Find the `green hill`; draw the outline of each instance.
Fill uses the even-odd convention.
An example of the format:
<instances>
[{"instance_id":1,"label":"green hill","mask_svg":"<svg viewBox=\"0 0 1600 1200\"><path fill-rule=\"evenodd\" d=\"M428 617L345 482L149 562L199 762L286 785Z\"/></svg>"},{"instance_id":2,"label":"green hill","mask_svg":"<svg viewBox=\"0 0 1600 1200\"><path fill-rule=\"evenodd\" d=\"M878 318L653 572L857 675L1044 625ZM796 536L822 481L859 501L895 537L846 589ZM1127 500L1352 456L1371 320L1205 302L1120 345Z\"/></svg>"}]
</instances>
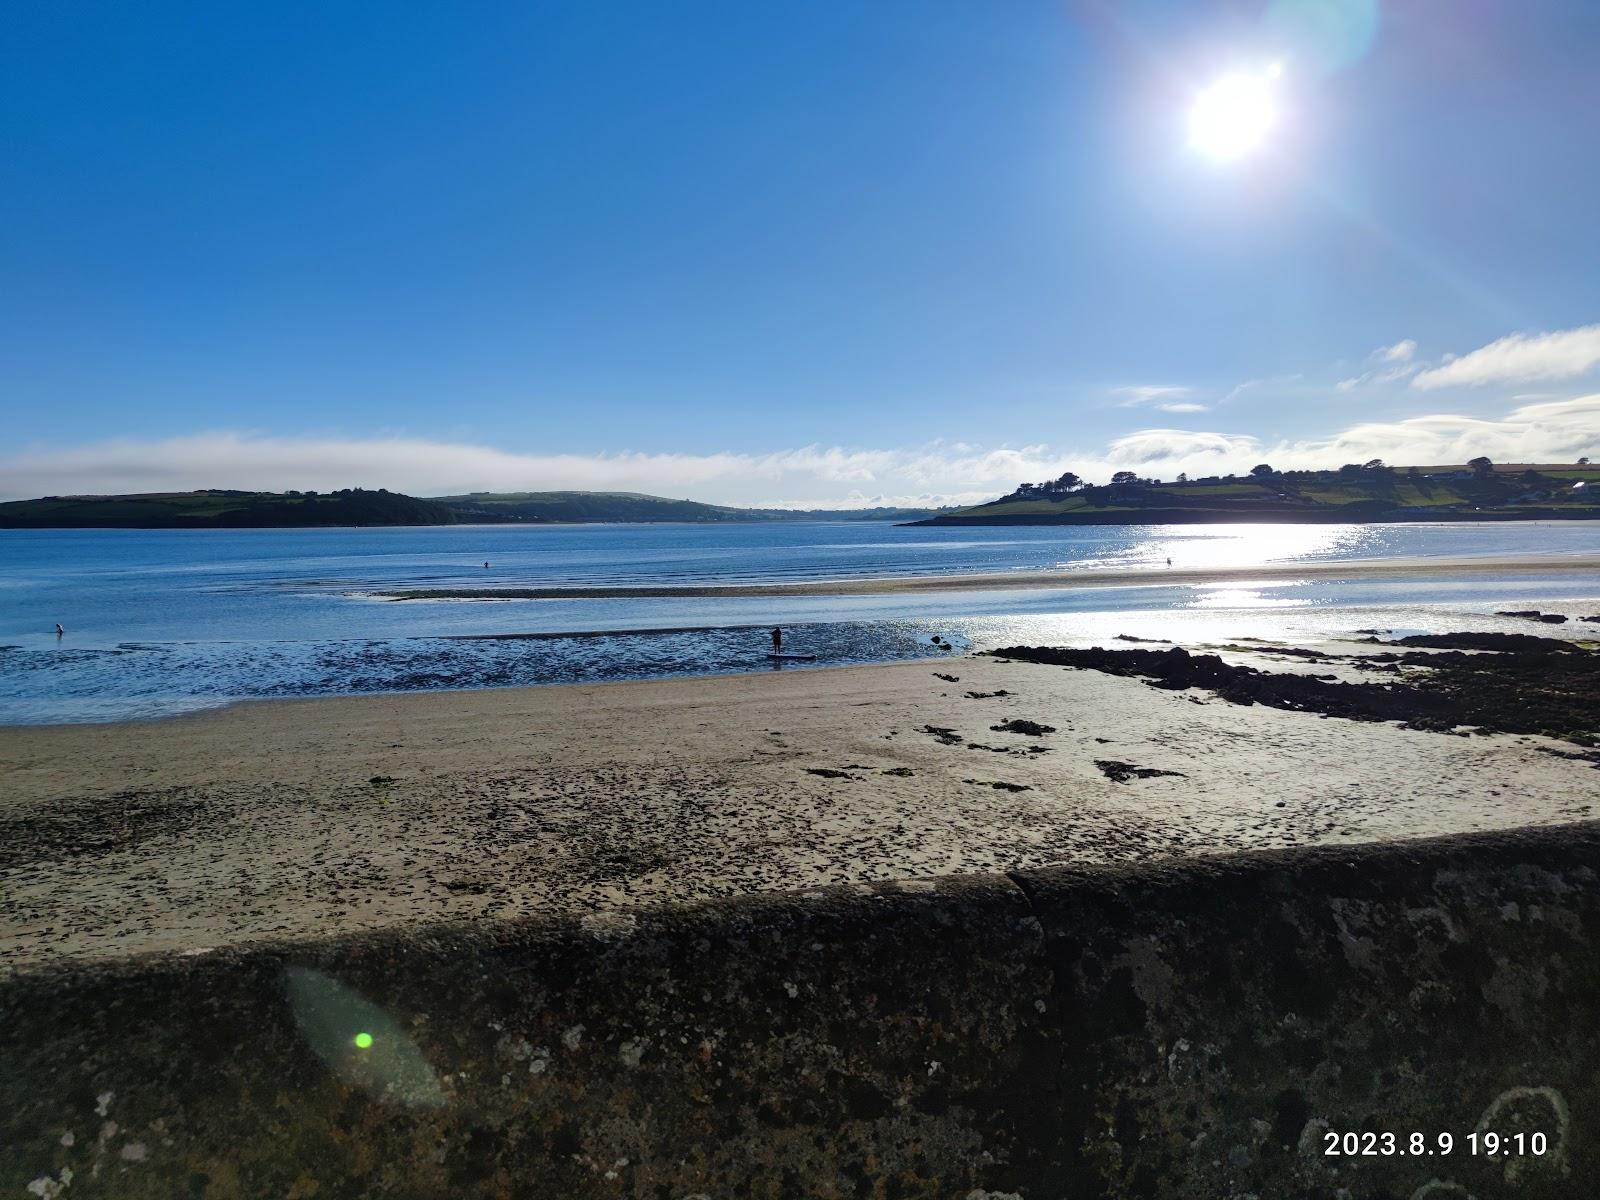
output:
<instances>
[{"instance_id":1,"label":"green hill","mask_svg":"<svg viewBox=\"0 0 1600 1200\"><path fill-rule=\"evenodd\" d=\"M450 508L462 522L480 521L542 523L636 522L713 522L779 519L773 514L629 492L553 491L539 492L482 493L437 497L436 502Z\"/></svg>"},{"instance_id":2,"label":"green hill","mask_svg":"<svg viewBox=\"0 0 1600 1200\"><path fill-rule=\"evenodd\" d=\"M793 521L798 520L912 520L933 515L941 509L880 508L841 510L802 510L729 507L631 492L553 491L549 492L479 493L434 498L453 510L463 522L480 521L546 523L626 522L631 523L685 522L700 523Z\"/></svg>"},{"instance_id":3,"label":"green hill","mask_svg":"<svg viewBox=\"0 0 1600 1200\"><path fill-rule=\"evenodd\" d=\"M0 503L0 528L227 528L347 526L414 526L486 523L694 523L853 520L911 521L942 511L934 509L883 508L844 510L785 510L734 508L627 492L558 491L554 492L484 493L423 499L383 490L347 489L335 492L261 492L209 489L189 492L94 496L57 496Z\"/></svg>"},{"instance_id":4,"label":"green hill","mask_svg":"<svg viewBox=\"0 0 1600 1200\"><path fill-rule=\"evenodd\" d=\"M1140 478L1133 472L1120 472L1106 485L1089 484L1070 475L1040 484L1023 484L1015 492L988 503L915 522L924 525L1083 524L1165 524L1174 523L1600 519L1600 467L1583 464L1493 464L1481 459L1470 465L1393 468L1376 461L1324 471L1275 471L1265 464L1246 476L1224 476L1168 481Z\"/></svg>"},{"instance_id":5,"label":"green hill","mask_svg":"<svg viewBox=\"0 0 1600 1200\"><path fill-rule=\"evenodd\" d=\"M277 493L211 489L191 492L96 496L55 496L0 504L0 528L228 528L445 525L458 523L456 512L441 504L383 490L370 491L357 488L325 493L309 492Z\"/></svg>"}]
</instances>

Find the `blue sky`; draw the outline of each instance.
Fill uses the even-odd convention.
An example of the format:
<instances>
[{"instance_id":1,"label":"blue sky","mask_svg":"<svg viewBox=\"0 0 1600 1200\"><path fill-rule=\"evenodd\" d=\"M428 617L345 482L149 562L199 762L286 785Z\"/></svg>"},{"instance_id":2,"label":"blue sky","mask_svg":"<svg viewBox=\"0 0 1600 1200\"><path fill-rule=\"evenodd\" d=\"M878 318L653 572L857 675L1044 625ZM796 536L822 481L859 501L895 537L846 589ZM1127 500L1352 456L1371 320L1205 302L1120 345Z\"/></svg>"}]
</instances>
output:
<instances>
[{"instance_id":1,"label":"blue sky","mask_svg":"<svg viewBox=\"0 0 1600 1200\"><path fill-rule=\"evenodd\" d=\"M1515 5L1472 0L1276 0L1275 4L954 2L629 4L63 3L8 8L0 55L0 380L0 495L208 486L386 486L425 493L475 488L620 487L747 503L975 498L1049 471L1137 465L1154 473L1369 458L1440 460L1470 451L1528 460L1600 452L1600 248L1593 222L1600 205L1600 6L1571 0ZM1214 80L1276 63L1276 125L1252 154L1219 163L1191 145L1190 107Z\"/></svg>"}]
</instances>

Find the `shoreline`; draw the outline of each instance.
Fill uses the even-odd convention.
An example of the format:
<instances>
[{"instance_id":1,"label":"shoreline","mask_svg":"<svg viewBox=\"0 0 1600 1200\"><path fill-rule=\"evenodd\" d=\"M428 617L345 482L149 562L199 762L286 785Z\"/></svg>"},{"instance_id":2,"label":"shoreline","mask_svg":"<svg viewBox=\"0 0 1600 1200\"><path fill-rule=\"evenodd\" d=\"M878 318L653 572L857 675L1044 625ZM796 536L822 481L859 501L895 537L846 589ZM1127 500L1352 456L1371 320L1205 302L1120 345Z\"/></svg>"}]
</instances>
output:
<instances>
[{"instance_id":1,"label":"shoreline","mask_svg":"<svg viewBox=\"0 0 1600 1200\"><path fill-rule=\"evenodd\" d=\"M896 666L938 666L942 663L965 663L966 654L947 658L930 656L916 659L888 659L865 662L823 663L790 660L777 667L769 664L742 671L670 674L579 681L562 679L551 682L294 695L229 697L213 705L148 716L135 716L106 721L0 723L0 742L8 735L49 731L109 731L135 727L151 728L218 717L239 710L296 710L307 706L376 703L414 698L536 695L556 691L631 688L651 684L712 684L798 672L817 673L869 672ZM439 640L534 640L565 637L565 634L511 634L503 635L456 635ZM579 634L584 637L614 636L607 632ZM643 633L680 632L670 630L638 631Z\"/></svg>"},{"instance_id":2,"label":"shoreline","mask_svg":"<svg viewBox=\"0 0 1600 1200\"><path fill-rule=\"evenodd\" d=\"M1134 864L1282 846L1331 845L1579 821L1600 816L1600 774L1568 744L1526 735L1464 736L1227 702L1206 692L1153 689L1138 679L1022 661L958 657L787 671L533 687L257 700L155 721L6 728L0 826L0 876L12 931L0 945L0 971L468 921L539 916L608 922L647 905L1060 865ZM1274 671L1327 670L1261 647L1226 652Z\"/></svg>"},{"instance_id":3,"label":"shoreline","mask_svg":"<svg viewBox=\"0 0 1600 1200\"><path fill-rule=\"evenodd\" d=\"M1212 568L1079 568L943 575L897 576L773 583L681 585L454 588L365 591L354 594L387 602L439 600L527 600L669 598L731 598L912 593L976 590L1148 587L1283 579L1393 576L1399 578L1516 572L1539 575L1567 572L1600 571L1600 553L1556 554L1538 555L1488 555L1475 557L1362 559Z\"/></svg>"},{"instance_id":4,"label":"shoreline","mask_svg":"<svg viewBox=\"0 0 1600 1200\"><path fill-rule=\"evenodd\" d=\"M954 653L773 663L756 654L742 669L721 664L713 670L686 668L600 678L554 678L532 682L486 683L363 690L217 696L189 707L106 717L0 719L0 743L10 733L46 730L110 730L127 727L155 728L165 724L194 721L243 708L252 709L435 696L494 695L621 687L655 683L709 683L783 674L867 671L900 665L955 663L1004 643L981 640L950 648ZM485 633L410 634L400 640L459 642L540 642L620 638L641 638L731 630L766 630L765 622L728 624L549 631L507 630ZM1562 637L1600 641L1600 629L1582 624L1598 617L1579 614L1564 626L1501 620L1514 614L1462 612L1452 614L1453 625ZM1068 635L1064 644L1112 647L1137 643L1175 645L1203 651L1214 650L1221 643L1238 642L1243 635L1196 637L1171 629L1172 636ZM1407 623L1392 603L1341 604L1322 612L1338 612L1350 631L1365 633L1361 625ZM1554 610L1579 604L1600 615L1600 594L1585 597L1519 596L1495 602ZM1273 638L1278 643L1326 650L1344 645L1349 639L1314 630ZM1129 609L1130 624L1151 614ZM1245 650L1243 645L1220 646L1224 649ZM1248 612L1233 614L1247 621Z\"/></svg>"},{"instance_id":5,"label":"shoreline","mask_svg":"<svg viewBox=\"0 0 1600 1200\"><path fill-rule=\"evenodd\" d=\"M1114 526L1353 525L1438 525L1533 526L1593 524L1600 516L1557 515L1407 514L1398 517L1341 515L1334 513L1295 514L1291 519L1269 514L1209 515L1204 519L1170 519L1187 510L1161 510L1168 519L1156 520L1149 514L1130 520L1122 511L1114 514L1116 519L1066 520L1026 517L955 520L810 516L798 518L707 520L666 519L656 520L605 520L515 519L460 521L448 523L278 524L198 525L191 523L155 524L124 523L55 525L0 522L0 533L123 532L182 532L227 533L459 529L566 529L586 527L712 527L798 525L803 524L854 525L880 524L892 527L958 529L1034 526L1077 528ZM0 500L0 505L25 502L25 499Z\"/></svg>"}]
</instances>

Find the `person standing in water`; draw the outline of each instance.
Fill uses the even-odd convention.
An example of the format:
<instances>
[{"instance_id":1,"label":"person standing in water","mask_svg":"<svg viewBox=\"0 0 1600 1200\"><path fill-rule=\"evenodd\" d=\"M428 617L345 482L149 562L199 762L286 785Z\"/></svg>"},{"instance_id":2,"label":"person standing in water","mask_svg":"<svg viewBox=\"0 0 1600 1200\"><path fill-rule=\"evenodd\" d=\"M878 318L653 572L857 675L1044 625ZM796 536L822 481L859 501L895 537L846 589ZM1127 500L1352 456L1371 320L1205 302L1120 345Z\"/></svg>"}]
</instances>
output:
<instances>
[{"instance_id":1,"label":"person standing in water","mask_svg":"<svg viewBox=\"0 0 1600 1200\"><path fill-rule=\"evenodd\" d=\"M782 639L783 635L780 627L775 626L771 631L772 653L775 655L781 653Z\"/></svg>"},{"instance_id":2,"label":"person standing in water","mask_svg":"<svg viewBox=\"0 0 1600 1200\"><path fill-rule=\"evenodd\" d=\"M59 638L63 637L65 632L64 627L61 623L57 622L55 625L56 636Z\"/></svg>"}]
</instances>

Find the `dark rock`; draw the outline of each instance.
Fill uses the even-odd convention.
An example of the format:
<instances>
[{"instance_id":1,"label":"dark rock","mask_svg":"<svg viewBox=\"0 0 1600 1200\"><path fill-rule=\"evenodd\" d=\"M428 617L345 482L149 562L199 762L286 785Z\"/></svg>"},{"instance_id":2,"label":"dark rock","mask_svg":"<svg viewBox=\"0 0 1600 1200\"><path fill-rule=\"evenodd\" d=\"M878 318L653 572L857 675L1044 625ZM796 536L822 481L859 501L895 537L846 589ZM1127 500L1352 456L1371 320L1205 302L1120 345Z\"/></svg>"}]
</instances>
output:
<instances>
[{"instance_id":1,"label":"dark rock","mask_svg":"<svg viewBox=\"0 0 1600 1200\"><path fill-rule=\"evenodd\" d=\"M1057 732L1055 727L1023 719L1013 719L1003 723L994 725L990 727L992 731L1011 732L1035 737Z\"/></svg>"},{"instance_id":2,"label":"dark rock","mask_svg":"<svg viewBox=\"0 0 1600 1200\"><path fill-rule=\"evenodd\" d=\"M1537 610L1498 610L1495 615L1528 619L1551 624L1558 624L1565 623L1568 619L1565 615L1550 613L1543 613Z\"/></svg>"},{"instance_id":3,"label":"dark rock","mask_svg":"<svg viewBox=\"0 0 1600 1200\"><path fill-rule=\"evenodd\" d=\"M1324 660L1334 657L1326 653L1306 648L1269 645L1264 645L1244 647L1228 647L1233 648L1245 649L1249 652L1313 660Z\"/></svg>"},{"instance_id":4,"label":"dark rock","mask_svg":"<svg viewBox=\"0 0 1600 1200\"><path fill-rule=\"evenodd\" d=\"M1112 760L1095 760L1095 764L1107 778L1119 783L1125 783L1134 778L1142 779L1166 776L1187 777L1183 772L1139 767L1129 763Z\"/></svg>"},{"instance_id":5,"label":"dark rock","mask_svg":"<svg viewBox=\"0 0 1600 1200\"><path fill-rule=\"evenodd\" d=\"M1025 757L1031 755L1047 754L1053 752L1050 748L1037 745L1022 747L993 746L981 743L967 743L967 749L972 750Z\"/></svg>"},{"instance_id":6,"label":"dark rock","mask_svg":"<svg viewBox=\"0 0 1600 1200\"><path fill-rule=\"evenodd\" d=\"M1001 650L1008 658L1145 679L1150 686L1172 690L1206 688L1230 703L1253 704L1355 720L1406 722L1415 728L1445 731L1461 724L1499 732L1541 733L1585 745L1600 744L1600 653L1574 642L1522 634L1466 633L1411 636L1392 643L1406 648L1443 647L1445 653L1387 653L1379 657L1416 670L1386 682L1347 683L1228 664L1215 654L1192 654L1178 646L1164 651L1018 647Z\"/></svg>"},{"instance_id":7,"label":"dark rock","mask_svg":"<svg viewBox=\"0 0 1600 1200\"><path fill-rule=\"evenodd\" d=\"M1396 639L1389 644L1407 647L1511 652L1552 653L1567 653L1580 649L1574 643L1561 639L1525 634L1485 632L1411 635Z\"/></svg>"}]
</instances>

